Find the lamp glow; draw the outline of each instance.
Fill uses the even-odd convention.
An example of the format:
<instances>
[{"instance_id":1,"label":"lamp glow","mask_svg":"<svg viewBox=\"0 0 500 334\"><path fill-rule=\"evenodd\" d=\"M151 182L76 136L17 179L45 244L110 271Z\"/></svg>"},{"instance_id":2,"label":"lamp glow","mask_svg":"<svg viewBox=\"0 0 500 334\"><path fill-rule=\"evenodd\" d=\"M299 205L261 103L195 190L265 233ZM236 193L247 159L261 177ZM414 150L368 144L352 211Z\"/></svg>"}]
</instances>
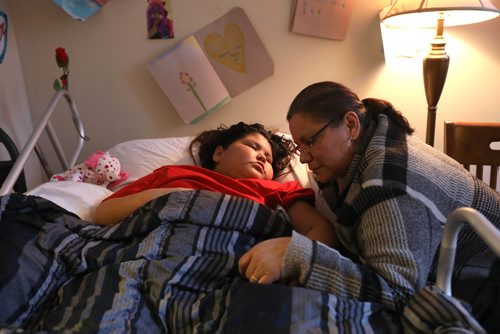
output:
<instances>
[{"instance_id":1,"label":"lamp glow","mask_svg":"<svg viewBox=\"0 0 500 334\"><path fill-rule=\"evenodd\" d=\"M452 26L476 23L499 17L500 13L489 0L395 0L392 4L384 8L379 15L382 22L387 26L413 28L436 27L436 35L431 44L431 50L423 62L423 69L424 83L428 109L426 143L434 146L435 122L437 106L446 78L449 64L449 57L446 53L445 48L446 43L443 36L444 26Z\"/></svg>"}]
</instances>

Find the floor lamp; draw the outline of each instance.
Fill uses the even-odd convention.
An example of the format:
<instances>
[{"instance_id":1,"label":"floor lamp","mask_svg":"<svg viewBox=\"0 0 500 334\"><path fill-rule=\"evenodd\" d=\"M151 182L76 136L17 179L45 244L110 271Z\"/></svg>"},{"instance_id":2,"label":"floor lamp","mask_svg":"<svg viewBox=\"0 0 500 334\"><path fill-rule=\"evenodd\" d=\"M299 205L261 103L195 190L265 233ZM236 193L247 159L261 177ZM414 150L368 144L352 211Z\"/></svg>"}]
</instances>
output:
<instances>
[{"instance_id":1,"label":"floor lamp","mask_svg":"<svg viewBox=\"0 0 500 334\"><path fill-rule=\"evenodd\" d=\"M446 78L450 59L445 50L445 41L443 36L444 26L462 25L481 22L498 17L500 13L489 0L393 0L390 5L384 8L380 14L380 18L386 26L405 27L436 27L436 36L432 42L430 51L423 61L423 74L425 91L428 107L426 137L426 143L433 146L435 133L435 123L437 106Z\"/></svg>"}]
</instances>

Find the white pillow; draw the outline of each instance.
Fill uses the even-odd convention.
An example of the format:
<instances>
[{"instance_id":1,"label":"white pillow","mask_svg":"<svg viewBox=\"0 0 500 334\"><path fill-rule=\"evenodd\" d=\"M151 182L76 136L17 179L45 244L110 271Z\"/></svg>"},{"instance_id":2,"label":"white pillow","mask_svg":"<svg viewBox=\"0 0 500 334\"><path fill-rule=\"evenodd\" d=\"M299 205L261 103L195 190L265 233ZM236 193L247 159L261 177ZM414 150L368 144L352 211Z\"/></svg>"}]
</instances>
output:
<instances>
[{"instance_id":1,"label":"white pillow","mask_svg":"<svg viewBox=\"0 0 500 334\"><path fill-rule=\"evenodd\" d=\"M28 195L35 195L49 200L71 212L76 214L82 219L91 222L92 220L94 211L103 199L111 195L113 192L104 187L88 183L72 181L61 181L59 182L46 182L31 190L26 193Z\"/></svg>"},{"instance_id":2,"label":"white pillow","mask_svg":"<svg viewBox=\"0 0 500 334\"><path fill-rule=\"evenodd\" d=\"M116 157L120 161L121 170L128 173L128 177L125 181L110 189L116 191L128 184L152 172L158 168L167 165L194 164L189 152L189 145L193 137L174 137L170 138L140 139L123 142L112 147L107 150L110 154Z\"/></svg>"}]
</instances>

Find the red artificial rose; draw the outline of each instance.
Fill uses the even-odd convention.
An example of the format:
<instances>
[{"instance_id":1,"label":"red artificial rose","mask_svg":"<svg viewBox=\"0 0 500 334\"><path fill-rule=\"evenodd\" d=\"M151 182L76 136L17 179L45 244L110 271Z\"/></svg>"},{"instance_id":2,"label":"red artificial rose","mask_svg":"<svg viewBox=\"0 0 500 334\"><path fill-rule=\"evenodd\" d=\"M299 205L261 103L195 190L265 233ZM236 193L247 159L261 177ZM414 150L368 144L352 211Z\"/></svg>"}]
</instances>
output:
<instances>
[{"instance_id":1,"label":"red artificial rose","mask_svg":"<svg viewBox=\"0 0 500 334\"><path fill-rule=\"evenodd\" d=\"M55 51L55 56L58 67L62 68L63 73L60 77L60 81L57 79L54 80L53 86L56 91L63 89L67 90L68 88L68 81L69 69L68 71L69 63L69 57L64 48L60 47L58 47Z\"/></svg>"},{"instance_id":2,"label":"red artificial rose","mask_svg":"<svg viewBox=\"0 0 500 334\"><path fill-rule=\"evenodd\" d=\"M69 58L67 54L65 49L61 47L58 47L56 50L56 55L55 53L57 65L60 67L64 67L68 65L69 61Z\"/></svg>"}]
</instances>

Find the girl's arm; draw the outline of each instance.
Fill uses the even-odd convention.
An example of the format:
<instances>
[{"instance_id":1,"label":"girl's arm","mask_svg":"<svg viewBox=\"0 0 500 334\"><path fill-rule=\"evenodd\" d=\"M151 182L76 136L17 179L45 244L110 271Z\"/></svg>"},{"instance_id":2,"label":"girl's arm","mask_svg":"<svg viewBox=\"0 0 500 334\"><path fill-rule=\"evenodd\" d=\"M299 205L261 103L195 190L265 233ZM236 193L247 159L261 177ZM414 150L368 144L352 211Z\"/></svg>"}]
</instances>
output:
<instances>
[{"instance_id":1,"label":"girl's arm","mask_svg":"<svg viewBox=\"0 0 500 334\"><path fill-rule=\"evenodd\" d=\"M137 209L153 199L175 191L187 190L183 188L152 188L154 189L149 189L133 194L127 196L114 198L101 202L94 214L93 222L96 224L107 225L111 225L119 223L124 218L133 213Z\"/></svg>"},{"instance_id":2,"label":"girl's arm","mask_svg":"<svg viewBox=\"0 0 500 334\"><path fill-rule=\"evenodd\" d=\"M288 207L287 211L294 229L301 234L307 236L309 239L316 240L330 247L337 247L339 244L332 224L310 204L304 201L296 200Z\"/></svg>"}]
</instances>

